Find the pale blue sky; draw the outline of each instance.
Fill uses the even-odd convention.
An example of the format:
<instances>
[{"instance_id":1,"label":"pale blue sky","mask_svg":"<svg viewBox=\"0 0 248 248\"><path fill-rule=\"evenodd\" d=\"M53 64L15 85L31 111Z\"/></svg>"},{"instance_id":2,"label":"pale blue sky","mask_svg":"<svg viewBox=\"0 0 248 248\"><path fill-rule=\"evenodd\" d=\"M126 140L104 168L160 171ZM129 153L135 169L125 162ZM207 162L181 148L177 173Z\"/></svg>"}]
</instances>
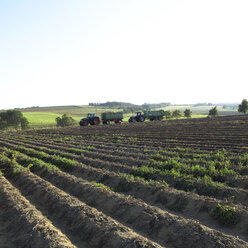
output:
<instances>
[{"instance_id":1,"label":"pale blue sky","mask_svg":"<svg viewBox=\"0 0 248 248\"><path fill-rule=\"evenodd\" d=\"M90 102L120 101L131 102L140 104L146 102L152 103L159 102L186 103L209 102L240 102L244 98L248 98L248 0L210 0L206 1L192 0L152 0L127 0L123 1L113 0L56 0L17 1L9 0L0 0L0 109L34 106L44 106L86 104Z\"/></svg>"}]
</instances>

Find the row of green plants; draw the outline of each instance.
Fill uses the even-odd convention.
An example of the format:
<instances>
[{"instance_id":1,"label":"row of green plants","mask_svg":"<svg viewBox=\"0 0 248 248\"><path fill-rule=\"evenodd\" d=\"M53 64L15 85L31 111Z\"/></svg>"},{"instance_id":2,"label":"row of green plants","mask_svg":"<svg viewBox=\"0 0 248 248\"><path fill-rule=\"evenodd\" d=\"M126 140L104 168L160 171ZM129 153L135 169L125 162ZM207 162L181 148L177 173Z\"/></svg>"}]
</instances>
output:
<instances>
[{"instance_id":1,"label":"row of green plants","mask_svg":"<svg viewBox=\"0 0 248 248\"><path fill-rule=\"evenodd\" d=\"M17 146L16 149L17 151L22 152L26 154L31 157L37 158L43 160L48 163L51 163L60 168L61 170L66 171L71 171L73 166L74 166L79 163L78 162L74 160L68 159L67 158L56 155L50 155L42 151L38 151L34 149L23 147L25 146Z\"/></svg>"},{"instance_id":2,"label":"row of green plants","mask_svg":"<svg viewBox=\"0 0 248 248\"><path fill-rule=\"evenodd\" d=\"M231 157L233 157L237 158L238 156L233 154L229 155L226 149L221 149L215 152L211 152L199 150L195 150L187 148L179 147L173 147L171 148L167 148L164 150L159 150L159 154L162 155L169 155L178 156L182 158L188 158L192 159L197 158L204 158L219 159L217 160L222 161L226 160L226 156L233 158ZM18 135L17 139L33 140L37 141L37 140L49 142L53 143L54 142L59 142L64 143L64 141L71 141L69 145L84 145L83 143L81 144L79 139L73 136L67 136L63 137L59 134L47 135L37 134L35 135ZM154 154L154 149L144 149L143 152L146 153ZM242 152L242 157L246 157L247 166L248 164L248 154L243 154ZM134 151L134 152L138 151L139 153L140 149L135 148L129 148L129 149ZM104 148L103 144L101 148ZM58 136L60 138L55 138ZM11 137L14 138L14 136Z\"/></svg>"},{"instance_id":3,"label":"row of green plants","mask_svg":"<svg viewBox=\"0 0 248 248\"><path fill-rule=\"evenodd\" d=\"M45 157L43 155L44 152L40 152L30 148L26 148L22 146L17 146L15 150L4 148L2 155L7 157L17 164L17 162L28 169L32 168L33 166L37 167L44 168L49 171L52 170L59 170L64 171L65 165L63 164L59 164L60 160L55 161L54 157L52 155L48 155ZM100 183L92 182L92 184L100 187L104 189L104 187L116 192L125 192L129 189L128 185L133 182L138 180L146 184L151 184L162 185L168 187L168 185L165 181L161 182L156 182L152 180L146 180L143 178L129 174L123 173L118 173L119 176L125 180L121 182L115 187L111 187L103 185ZM64 162L68 162L66 173L73 169L72 161L75 161L67 158ZM69 154L61 152L61 154L65 156ZM102 168L103 174L106 169ZM43 161L44 158L50 162ZM50 150L51 154L55 150ZM34 157L36 153L37 157ZM36 158L40 156L42 158ZM50 161L48 160L50 156Z\"/></svg>"},{"instance_id":4,"label":"row of green plants","mask_svg":"<svg viewBox=\"0 0 248 248\"><path fill-rule=\"evenodd\" d=\"M187 191L195 191L197 194L217 197L227 186L225 184L218 182L214 182L210 177L206 175L202 177L198 177L196 178L190 175L183 174L173 169L171 170L162 170L145 165L140 167L133 167L133 172L131 172L133 175L141 177L147 180L151 180L166 181L171 186L177 189Z\"/></svg>"},{"instance_id":5,"label":"row of green plants","mask_svg":"<svg viewBox=\"0 0 248 248\"><path fill-rule=\"evenodd\" d=\"M210 177L206 175L202 178L198 177L196 178L191 175L183 174L173 169L171 170L163 170L145 165L147 166L136 167L132 167L130 174L136 178L144 180L149 182L154 181L161 183L168 186L168 184L178 189L186 191L196 191L196 193L204 195L215 196L219 195L221 189L225 189L226 185L218 182L214 182ZM58 155L49 155L42 151L38 151L34 149L28 148L21 146L17 146L16 150L17 150L26 154L33 157L37 157L47 162L50 162L63 169L67 167L67 171L71 170L73 165L80 163L74 160L65 158L70 157L70 153L60 151L55 149L43 148L39 147L39 149L44 150L49 153L52 154L56 153ZM60 162L62 161L66 161L67 165Z\"/></svg>"},{"instance_id":6,"label":"row of green plants","mask_svg":"<svg viewBox=\"0 0 248 248\"><path fill-rule=\"evenodd\" d=\"M207 167L215 166L214 167L219 170L227 170L225 169L232 170L238 174L241 169L248 167L248 153L236 154L230 154L224 149L215 152L203 153L194 152L194 151L182 153L172 150L161 150L156 153L151 155L151 159L157 161L167 161L171 159L175 160L178 162L189 164L193 165L196 164Z\"/></svg>"},{"instance_id":7,"label":"row of green plants","mask_svg":"<svg viewBox=\"0 0 248 248\"><path fill-rule=\"evenodd\" d=\"M12 177L16 175L22 171L29 171L33 166L37 166L43 168L47 170L55 170L59 169L54 165L49 163L44 162L44 161L37 158L33 158L19 152L8 149L5 149L0 155L0 168L1 168L0 172L4 171L4 175L8 177ZM210 211L210 215L220 223L224 226L228 226L233 225L237 223L239 218L235 207L230 207L232 206L219 204ZM128 187L122 183L116 187L110 187L98 182L93 181L89 183L97 187L117 192L125 192ZM120 174L120 176L126 179L126 184L132 183L136 180L142 180L141 178L130 175L124 174ZM165 182L164 183L165 186L169 186ZM146 183L150 183L147 180Z\"/></svg>"},{"instance_id":8,"label":"row of green plants","mask_svg":"<svg viewBox=\"0 0 248 248\"><path fill-rule=\"evenodd\" d=\"M157 154L148 160L148 166L156 168L160 170L165 170L177 172L177 173L190 175L196 178L200 177L209 176L214 181L225 182L231 178L235 178L234 177L239 174L232 169L231 170L229 161L225 161L221 162L217 160L207 161L202 161L197 160L193 161L189 160L190 161L183 161L179 158L173 157L174 158L169 158L159 155L161 154Z\"/></svg>"},{"instance_id":9,"label":"row of green plants","mask_svg":"<svg viewBox=\"0 0 248 248\"><path fill-rule=\"evenodd\" d=\"M195 185L201 184L200 190L198 188L198 193L210 195L214 193L219 188L223 186L222 184L218 184L214 181L226 182L228 178L236 176L235 172L227 167L219 167L219 161L225 161L225 151L216 153L214 156L217 160L217 166L212 164L209 167L196 165L192 166L188 164L184 164L180 163L174 159L170 159L164 162L164 155L156 154L155 155L156 160L151 159L147 165L142 167L134 168L133 174L136 176L141 176L148 180L156 178L158 175L166 181L170 180L169 183L174 185L180 189L189 190L194 190ZM58 150L39 147L38 149L42 151L47 152L51 154L57 154L58 157L63 156L65 160L67 158L71 158L70 153L77 154L79 155L84 153L87 149L69 148L70 149L69 153ZM94 150L93 146L88 148L88 150ZM47 157L43 154L38 155L44 158ZM208 185L202 188L202 184ZM38 151L33 151L35 155ZM61 159L59 159L61 165L64 163L61 163ZM160 158L163 161L159 161Z\"/></svg>"},{"instance_id":10,"label":"row of green plants","mask_svg":"<svg viewBox=\"0 0 248 248\"><path fill-rule=\"evenodd\" d=\"M222 158L226 156L227 151L224 149L220 150L215 153L213 151L212 153L205 151L199 150L194 150L187 148L178 147L174 147L172 148L168 148L165 150L158 151L162 155L166 155L168 156L170 154L174 156L179 156L182 158L188 158L192 159L197 158L206 158L210 156L214 156L218 157L221 161ZM37 140L49 142L53 143L54 142L59 142L64 143L65 141L69 141L70 145L83 145L85 144L79 141L81 140L73 136L69 136L61 137L61 135L57 134L53 134L45 135L41 134L37 134L35 135L22 135L17 137L19 138L27 140L28 140L32 139L37 141ZM154 154L154 149L144 149L143 152L145 153L149 153ZM133 148L128 148L131 150L140 152L140 149L132 147ZM247 153L246 159L248 162L248 155ZM104 148L104 145L102 145L102 148ZM115 140L115 135L114 138Z\"/></svg>"},{"instance_id":11,"label":"row of green plants","mask_svg":"<svg viewBox=\"0 0 248 248\"><path fill-rule=\"evenodd\" d=\"M235 154L230 154L224 149L220 150L216 152L206 153L200 153L188 149L182 148L175 148L168 150L161 150L154 154L154 150L147 150L143 152L151 156L148 165L161 169L166 170L172 170L173 168L173 173L178 172L181 174L189 174L195 177L200 177L209 176L213 181L226 182L231 179L235 179L235 175L236 176L240 174L245 174L248 169L248 154L245 153L240 155ZM94 151L96 147L90 146L86 146L82 149L70 147L66 148L68 152L80 155L87 151ZM52 141L47 140L47 142L52 144Z\"/></svg>"},{"instance_id":12,"label":"row of green plants","mask_svg":"<svg viewBox=\"0 0 248 248\"><path fill-rule=\"evenodd\" d=\"M226 182L231 177L233 178L237 173L231 169L227 167L219 168L216 166L214 161L208 166L202 166L198 164L194 165L186 164L187 163L182 163L174 159L170 159L166 161L158 161L151 159L150 159L148 163L148 167L151 167L156 168L160 171L170 171L174 173L174 174L185 175L189 175L195 178L202 178L206 176L208 176L214 181L222 182Z\"/></svg>"},{"instance_id":13,"label":"row of green plants","mask_svg":"<svg viewBox=\"0 0 248 248\"><path fill-rule=\"evenodd\" d=\"M161 160L163 154L165 158L171 157L175 159L183 159L182 163L183 162L190 163L195 163L204 164L208 161L212 163L214 161L216 167L227 167L234 170L237 169L238 171L245 167L248 167L248 153L234 154L228 154L227 150L223 149L219 150L215 152L209 152L197 150L192 150L188 148L184 148L177 147L164 150L159 151L158 154L154 154L154 150L151 150L147 149L143 151L146 154L152 154L152 156L155 160L157 155ZM140 150L134 148L130 148L130 151L133 150L133 152L140 152ZM69 144L78 145L78 141L73 141ZM115 140L116 136L114 136ZM49 140L46 141L49 142Z\"/></svg>"},{"instance_id":14,"label":"row of green plants","mask_svg":"<svg viewBox=\"0 0 248 248\"><path fill-rule=\"evenodd\" d=\"M11 177L10 178L14 176L22 171L29 171L32 164L29 165L25 168L21 166L21 165L17 163L16 158L16 153L8 153L8 155L7 157L5 152L1 152L0 155L0 168L1 174L7 177Z\"/></svg>"},{"instance_id":15,"label":"row of green plants","mask_svg":"<svg viewBox=\"0 0 248 248\"><path fill-rule=\"evenodd\" d=\"M235 170L239 171L244 167L248 166L248 154L234 155L228 156L226 149L218 150L217 152L207 153L200 153L192 151L186 148L177 148L179 147L168 150L163 150L155 154L154 155L154 151L150 151L151 156L151 160L160 161L156 164L161 166L161 161L176 160L179 168L181 172L187 173L191 171L196 177L201 176L209 175L214 181L218 181L222 182L226 181L228 176L233 176L239 174ZM67 151L79 155L86 151L92 151L96 148L91 146L87 146L80 149L76 148L68 148ZM196 166L189 166L194 164ZM183 166L179 165L183 164Z\"/></svg>"}]
</instances>

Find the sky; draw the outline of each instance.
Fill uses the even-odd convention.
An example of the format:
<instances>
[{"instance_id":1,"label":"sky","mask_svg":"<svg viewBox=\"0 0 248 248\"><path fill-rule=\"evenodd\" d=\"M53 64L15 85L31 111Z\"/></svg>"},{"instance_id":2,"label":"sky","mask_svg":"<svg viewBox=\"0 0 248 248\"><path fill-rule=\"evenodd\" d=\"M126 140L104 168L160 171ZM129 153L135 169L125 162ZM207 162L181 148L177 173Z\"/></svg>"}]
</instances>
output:
<instances>
[{"instance_id":1,"label":"sky","mask_svg":"<svg viewBox=\"0 0 248 248\"><path fill-rule=\"evenodd\" d=\"M206 1L192 0L103 0L0 0L0 109L16 108L38 106L83 105L92 102L120 101L138 104L148 103L171 102L171 104L208 102L215 103L240 102L248 97L248 0L210 0Z\"/></svg>"}]
</instances>

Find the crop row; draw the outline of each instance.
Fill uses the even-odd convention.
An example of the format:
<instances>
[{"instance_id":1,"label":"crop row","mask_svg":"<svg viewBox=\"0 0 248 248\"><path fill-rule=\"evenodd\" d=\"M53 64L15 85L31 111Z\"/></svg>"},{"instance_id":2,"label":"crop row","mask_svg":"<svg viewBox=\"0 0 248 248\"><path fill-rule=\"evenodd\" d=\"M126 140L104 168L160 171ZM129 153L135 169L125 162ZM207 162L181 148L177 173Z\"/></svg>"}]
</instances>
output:
<instances>
[{"instance_id":1,"label":"crop row","mask_svg":"<svg viewBox=\"0 0 248 248\"><path fill-rule=\"evenodd\" d=\"M9 151L8 156L2 155L1 164L6 169L5 173L11 181L15 181L15 185L23 192L27 192L33 196L32 200L36 205L45 204L49 204L47 209L49 217L60 218L67 211L67 218L63 221L65 226L74 221L81 224L69 227L75 232L82 232L87 233L95 231L99 234L98 240L93 240L92 234L85 237L80 237L92 245L97 246L98 242L103 242L101 234L105 237L104 241L113 248L113 239L117 243L115 235L118 235L118 242L122 244L125 240L126 247L131 247L134 239L138 242L143 243L147 242L148 247L158 247L160 246L148 241L136 234L130 233L128 228L123 227L116 232L120 225L115 223L121 221L125 222L135 230L136 229L151 238L155 239L164 246L173 247L214 247L220 247L224 244L228 247L245 247L246 243L230 236L225 235L203 226L194 221L187 220L146 204L142 201L127 197L111 192L104 188L99 189L96 185L69 175L59 171L52 166L37 159L33 160L26 156ZM25 168L20 165L16 161L20 155L22 163L40 177L27 172ZM93 206L104 213L99 217L100 213L85 204L85 203ZM115 220L110 219L107 215L112 215ZM67 194L57 188L57 187L67 191ZM100 223L94 218L100 218ZM57 212L56 216L53 215L56 210ZM87 230L83 227L87 224ZM33 162L31 167L29 162Z\"/></svg>"},{"instance_id":2,"label":"crop row","mask_svg":"<svg viewBox=\"0 0 248 248\"><path fill-rule=\"evenodd\" d=\"M174 190L170 188L157 184L152 181L145 181L136 179L129 174L133 175L130 170L128 174L118 174L106 171L107 164L103 165L92 162L92 166L104 168L104 170L95 169L90 166L90 167L83 164L79 164L76 160L78 155L64 153L58 150L46 149L50 154L38 151L38 149L45 150L41 147L36 150L19 146L15 148L12 144L12 148L13 148L34 158L38 158L55 165L64 170L69 171L69 173L87 180L102 183L111 188L112 190L129 194L142 199L150 203L152 198L153 203L165 207L166 211L171 210L186 214L186 216L195 218L201 220L207 213L211 218L211 211L216 208L218 203L222 203L222 206L227 206L227 202L223 201L212 201L211 199L200 197L194 194L189 194ZM242 220L246 220L245 208L234 205L238 212ZM247 195L244 195L242 200L242 193L239 192L236 199L230 199L246 204ZM236 225L240 226L239 231L240 236L243 232L243 225L241 221ZM68 155L75 160L64 158ZM35 160L30 160L29 163L33 165ZM227 197L226 190L222 192ZM51 155L56 153L58 155ZM22 163L20 159L18 162ZM228 204L232 204L230 201Z\"/></svg>"},{"instance_id":3,"label":"crop row","mask_svg":"<svg viewBox=\"0 0 248 248\"><path fill-rule=\"evenodd\" d=\"M5 170L5 174L10 181L20 190L23 195L29 195L29 200L46 214L47 218L52 219L57 226L61 227L68 236L71 236L73 241L77 247L161 247L161 246L145 238L106 215L100 212L96 209L89 206L82 201L57 188L47 181L29 172L12 159L10 159L2 155L1 158L1 165Z\"/></svg>"},{"instance_id":4,"label":"crop row","mask_svg":"<svg viewBox=\"0 0 248 248\"><path fill-rule=\"evenodd\" d=\"M55 144L70 148L73 153L78 152L78 154L87 153L93 155L96 151L98 154L102 154L103 158L108 157L111 161L111 157L123 157L126 159L118 162L128 163L130 157L130 163L133 164L132 158L136 161L137 165L144 164L145 160L152 159L167 161L172 158L180 163L187 164L203 165L205 167L215 166L217 168L222 168L229 169L233 170L239 174L243 172L248 165L248 154L244 153L239 155L235 154L231 154L224 150L217 151L210 153L203 153L198 151L194 151L187 149L182 149L178 148L162 150L151 150L147 149L141 150L121 147L109 149L111 146L111 144L107 144L104 146L99 146L91 144L86 146L84 142L78 143L80 142L56 142L53 140L37 140L37 136L34 141L27 140L19 137L15 138L12 137L7 140L13 140L26 142L37 145L41 144L47 146L51 145L54 146Z\"/></svg>"},{"instance_id":5,"label":"crop row","mask_svg":"<svg viewBox=\"0 0 248 248\"><path fill-rule=\"evenodd\" d=\"M153 179L158 175L167 181L175 185L173 182L175 178L181 178L181 181L186 182L182 184L178 179L176 184L179 189L192 190L194 181L203 182L208 185L209 192L203 189L198 189L197 193L206 194L215 194L223 185L213 182L215 181L225 182L227 181L229 185L239 187L247 188L247 176L240 176L235 170L231 169L230 161L224 152L220 152L220 151L212 156L214 160L207 157L209 161L205 161L207 156L201 157L198 159L186 161L180 158L178 160L173 151L170 157L167 151L165 156L164 152L155 154L148 160L131 159L128 155L126 159L119 156L107 155L105 151L104 153L95 150L94 147L85 147L89 149L80 149L73 147L66 146L50 145L46 143L42 143L42 146L46 146L47 148L37 146L32 142L26 142L25 145L28 145L33 148L47 152L51 154L57 154L62 156L66 156L70 158L71 155L60 152L61 151L66 151L67 153L71 153L84 156L76 160L86 163L90 163L89 158L102 160L108 162L118 162L111 170L131 173L137 176L141 176L147 179ZM16 144L23 145L24 143L16 141ZM127 165L132 167L131 169L126 167L121 165ZM246 166L241 166L239 161L239 169ZM200 186L199 182L195 187ZM187 185L188 181L192 185ZM247 161L247 156L245 156L245 157Z\"/></svg>"}]
</instances>

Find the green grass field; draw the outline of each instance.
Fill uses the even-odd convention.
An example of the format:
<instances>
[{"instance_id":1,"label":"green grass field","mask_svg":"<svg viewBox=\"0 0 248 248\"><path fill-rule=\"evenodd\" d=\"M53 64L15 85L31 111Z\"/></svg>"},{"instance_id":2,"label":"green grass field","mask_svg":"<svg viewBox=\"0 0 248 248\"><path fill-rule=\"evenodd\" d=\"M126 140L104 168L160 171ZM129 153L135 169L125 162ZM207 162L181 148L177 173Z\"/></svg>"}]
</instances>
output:
<instances>
[{"instance_id":1,"label":"green grass field","mask_svg":"<svg viewBox=\"0 0 248 248\"><path fill-rule=\"evenodd\" d=\"M87 106L72 106L56 107L36 108L21 110L24 116L28 119L29 123L29 127L33 128L48 127L52 127L56 126L56 121L54 120L58 117L60 117L64 114L66 114L70 116L77 122L82 118L87 116L87 114L93 112L98 114L96 115L101 115L102 112L111 111L117 111L117 109L101 108L97 108L89 106L85 105Z\"/></svg>"},{"instance_id":2,"label":"green grass field","mask_svg":"<svg viewBox=\"0 0 248 248\"><path fill-rule=\"evenodd\" d=\"M32 127L44 127L55 126L56 124L56 123L55 119L59 116L61 116L62 115L50 112L24 112L23 115L27 118L29 122L29 126ZM75 118L74 116L73 118Z\"/></svg>"},{"instance_id":3,"label":"green grass field","mask_svg":"<svg viewBox=\"0 0 248 248\"><path fill-rule=\"evenodd\" d=\"M174 106L170 106L162 108L162 109L167 110L173 111L175 110L179 110L183 112L185 109L189 109L191 110L193 115L204 115L204 116L208 115L210 109L211 109L216 106L201 106L183 105L172 105ZM225 108L224 110L223 106L217 106L218 112L219 110L219 115L229 115L238 114L237 110L235 110L231 108Z\"/></svg>"}]
</instances>

